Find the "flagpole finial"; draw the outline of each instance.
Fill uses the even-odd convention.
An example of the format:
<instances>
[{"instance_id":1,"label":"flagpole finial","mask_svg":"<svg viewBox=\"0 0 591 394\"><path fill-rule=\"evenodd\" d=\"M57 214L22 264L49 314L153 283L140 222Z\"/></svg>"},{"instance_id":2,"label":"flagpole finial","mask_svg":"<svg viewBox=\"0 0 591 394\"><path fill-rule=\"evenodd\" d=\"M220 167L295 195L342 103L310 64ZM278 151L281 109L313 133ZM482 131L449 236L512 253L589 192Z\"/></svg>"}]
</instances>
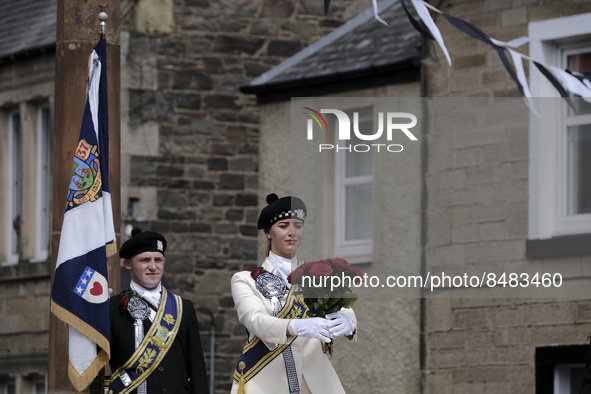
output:
<instances>
[{"instance_id":1,"label":"flagpole finial","mask_svg":"<svg viewBox=\"0 0 591 394\"><path fill-rule=\"evenodd\" d=\"M109 18L106 12L108 5L104 4L99 4L100 12L98 16L99 22L100 20L100 33L101 39L103 39L105 34L106 29L106 25L105 21Z\"/></svg>"}]
</instances>

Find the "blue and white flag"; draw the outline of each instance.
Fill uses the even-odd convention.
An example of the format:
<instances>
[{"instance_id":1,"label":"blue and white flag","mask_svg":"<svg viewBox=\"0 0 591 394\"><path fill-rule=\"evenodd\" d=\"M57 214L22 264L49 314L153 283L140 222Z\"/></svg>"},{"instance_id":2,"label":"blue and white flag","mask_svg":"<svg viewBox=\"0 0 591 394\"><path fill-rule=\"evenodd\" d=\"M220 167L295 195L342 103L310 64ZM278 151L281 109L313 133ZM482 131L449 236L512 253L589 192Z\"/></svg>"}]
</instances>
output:
<instances>
[{"instance_id":1,"label":"blue and white flag","mask_svg":"<svg viewBox=\"0 0 591 394\"><path fill-rule=\"evenodd\" d=\"M60 319L69 324L69 375L74 387L80 391L88 386L110 358L109 296L107 258L117 252L108 180L108 168L109 158L106 57L106 44L104 38L95 46L90 58L87 97L78 144L74 152L74 159L64 217L51 297L51 310Z\"/></svg>"}]
</instances>

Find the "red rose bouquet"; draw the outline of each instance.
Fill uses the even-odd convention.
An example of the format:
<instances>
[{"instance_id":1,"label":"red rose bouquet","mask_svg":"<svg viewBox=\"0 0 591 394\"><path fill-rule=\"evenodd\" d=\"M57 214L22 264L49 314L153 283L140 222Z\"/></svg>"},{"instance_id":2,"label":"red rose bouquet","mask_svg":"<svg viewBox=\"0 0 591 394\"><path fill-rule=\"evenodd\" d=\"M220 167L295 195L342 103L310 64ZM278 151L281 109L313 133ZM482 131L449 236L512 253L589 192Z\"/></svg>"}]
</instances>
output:
<instances>
[{"instance_id":1,"label":"red rose bouquet","mask_svg":"<svg viewBox=\"0 0 591 394\"><path fill-rule=\"evenodd\" d=\"M346 260L339 258L334 258L306 263L301 265L288 276L287 281L293 285L298 285L298 293L303 294L304 302L308 308L307 315L311 317L324 317L331 313L338 312L343 308L351 308L358 298L357 294L352 292L351 287L354 282L355 277L362 277L362 272L357 268L350 265ZM323 347L325 353L328 351L332 356L332 341Z\"/></svg>"}]
</instances>

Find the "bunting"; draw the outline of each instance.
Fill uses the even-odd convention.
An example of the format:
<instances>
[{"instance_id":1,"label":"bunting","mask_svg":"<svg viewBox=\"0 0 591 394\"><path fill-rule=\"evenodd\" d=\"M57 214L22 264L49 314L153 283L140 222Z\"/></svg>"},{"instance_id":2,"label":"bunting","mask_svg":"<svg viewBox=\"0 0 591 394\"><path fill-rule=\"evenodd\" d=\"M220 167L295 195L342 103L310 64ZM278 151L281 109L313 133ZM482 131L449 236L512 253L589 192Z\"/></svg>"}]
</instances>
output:
<instances>
[{"instance_id":1,"label":"bunting","mask_svg":"<svg viewBox=\"0 0 591 394\"><path fill-rule=\"evenodd\" d=\"M532 61L536 67L549 81L575 112L577 111L570 96L575 95L581 96L586 101L591 103L591 82L585 76L560 69L554 66L544 65L540 62L530 58L509 48L515 49L529 42L529 37L522 37L506 42L499 41L489 36L478 28L463 20L444 13L421 0L411 0L422 22L426 25L430 32L426 31L407 9L404 0L401 0L401 4L414 28L425 37L436 40L442 49L450 65L451 61L440 34L433 20L428 12L427 7L444 16L449 23L465 34L488 44L496 51L507 71L516 84L527 105L534 114L539 117L538 113L532 100L531 92L528 85L523 64L524 59ZM506 55L507 51L511 57L513 66Z\"/></svg>"},{"instance_id":2,"label":"bunting","mask_svg":"<svg viewBox=\"0 0 591 394\"><path fill-rule=\"evenodd\" d=\"M583 100L591 103L591 82L583 75L549 65L545 65L541 62L513 50L529 42L529 37L522 37L506 42L499 41L489 36L478 28L463 20L444 13L422 0L410 0L424 26L410 13L404 0L400 0L401 5L413 27L421 34L428 39L437 41L451 67L451 59L440 32L429 12L428 8L444 16L448 22L465 34L488 44L496 51L508 73L515 82L526 104L535 115L540 117L532 100L531 92L528 85L522 60L531 60L536 67L553 86L572 109L577 112L571 97L575 95L581 96ZM378 15L377 0L372 0L375 18L382 23L388 25ZM331 0L324 0L326 15ZM506 52L509 52L512 62L510 62Z\"/></svg>"}]
</instances>

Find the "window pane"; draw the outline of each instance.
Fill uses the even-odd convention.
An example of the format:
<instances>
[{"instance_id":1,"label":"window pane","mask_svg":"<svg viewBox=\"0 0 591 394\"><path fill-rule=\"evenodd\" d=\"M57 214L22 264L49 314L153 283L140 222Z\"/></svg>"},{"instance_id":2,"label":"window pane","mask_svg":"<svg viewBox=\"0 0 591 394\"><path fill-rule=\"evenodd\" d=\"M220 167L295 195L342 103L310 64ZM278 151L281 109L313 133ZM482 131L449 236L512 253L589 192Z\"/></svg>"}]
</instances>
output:
<instances>
[{"instance_id":1,"label":"window pane","mask_svg":"<svg viewBox=\"0 0 591 394\"><path fill-rule=\"evenodd\" d=\"M11 119L12 121L12 177L12 200L11 213L12 227L13 229L11 237L11 254L18 254L18 248L21 223L21 174L22 163L21 152L22 154L21 145L20 114L13 114Z\"/></svg>"},{"instance_id":2,"label":"window pane","mask_svg":"<svg viewBox=\"0 0 591 394\"><path fill-rule=\"evenodd\" d=\"M591 213L591 182L589 182L588 177L591 172L591 125L568 126L568 200L568 215Z\"/></svg>"},{"instance_id":3,"label":"window pane","mask_svg":"<svg viewBox=\"0 0 591 394\"><path fill-rule=\"evenodd\" d=\"M346 151L346 177L349 178L358 176L371 175L372 173L372 154L371 150L367 152L362 151L367 148L363 146L359 148L359 152L355 151L352 149L350 153ZM369 134L376 131L372 130L372 126L373 122L370 120L364 120L366 121L359 120L359 129L362 134ZM350 145L354 146L358 144L371 145L372 141L363 141L358 138L352 130Z\"/></svg>"},{"instance_id":4,"label":"window pane","mask_svg":"<svg viewBox=\"0 0 591 394\"><path fill-rule=\"evenodd\" d=\"M373 235L372 192L372 184L351 186L346 187L346 223L345 240L353 240L372 239Z\"/></svg>"},{"instance_id":5,"label":"window pane","mask_svg":"<svg viewBox=\"0 0 591 394\"><path fill-rule=\"evenodd\" d=\"M568 56L568 69L574 72L578 72L579 73L584 74L588 77L591 76L591 52L586 52L588 53L584 53Z\"/></svg>"},{"instance_id":6,"label":"window pane","mask_svg":"<svg viewBox=\"0 0 591 394\"><path fill-rule=\"evenodd\" d=\"M368 175L372 174L372 155L371 151L365 152L366 146L359 146L356 152L354 147L359 144L370 145L376 141L367 141L359 139L356 135L354 130L357 127L360 133L366 135L371 135L377 133L373 128L373 107L364 108L347 111L351 123L351 137L346 146L351 146L351 152L346 151L345 158L345 177L349 178ZM355 123L354 112L358 113L358 120L356 125Z\"/></svg>"},{"instance_id":7,"label":"window pane","mask_svg":"<svg viewBox=\"0 0 591 394\"><path fill-rule=\"evenodd\" d=\"M5 393L8 394L16 394L16 386L14 381L13 381L6 383L5 389Z\"/></svg>"},{"instance_id":8,"label":"window pane","mask_svg":"<svg viewBox=\"0 0 591 394\"><path fill-rule=\"evenodd\" d=\"M578 394L581 386L581 383L584 379L584 367L582 366L574 366L570 368L570 393L573 394Z\"/></svg>"},{"instance_id":9,"label":"window pane","mask_svg":"<svg viewBox=\"0 0 591 394\"><path fill-rule=\"evenodd\" d=\"M591 52L586 52L588 53L584 53L568 56L567 59L567 68L572 71L578 73L585 75L587 78L591 78ZM581 99L577 96L573 101L577 109L577 113L575 114L569 105L569 116L575 115L591 114L591 104Z\"/></svg>"},{"instance_id":10,"label":"window pane","mask_svg":"<svg viewBox=\"0 0 591 394\"><path fill-rule=\"evenodd\" d=\"M40 238L40 245L43 250L49 249L51 224L51 213L50 209L51 195L51 183L52 179L51 172L51 141L49 108L43 108L41 111L41 119L39 119L41 128L41 134L39 139L41 144L41 154L39 158L41 167L40 170L40 185L39 198L41 211L39 221L40 230L39 234Z\"/></svg>"}]
</instances>

